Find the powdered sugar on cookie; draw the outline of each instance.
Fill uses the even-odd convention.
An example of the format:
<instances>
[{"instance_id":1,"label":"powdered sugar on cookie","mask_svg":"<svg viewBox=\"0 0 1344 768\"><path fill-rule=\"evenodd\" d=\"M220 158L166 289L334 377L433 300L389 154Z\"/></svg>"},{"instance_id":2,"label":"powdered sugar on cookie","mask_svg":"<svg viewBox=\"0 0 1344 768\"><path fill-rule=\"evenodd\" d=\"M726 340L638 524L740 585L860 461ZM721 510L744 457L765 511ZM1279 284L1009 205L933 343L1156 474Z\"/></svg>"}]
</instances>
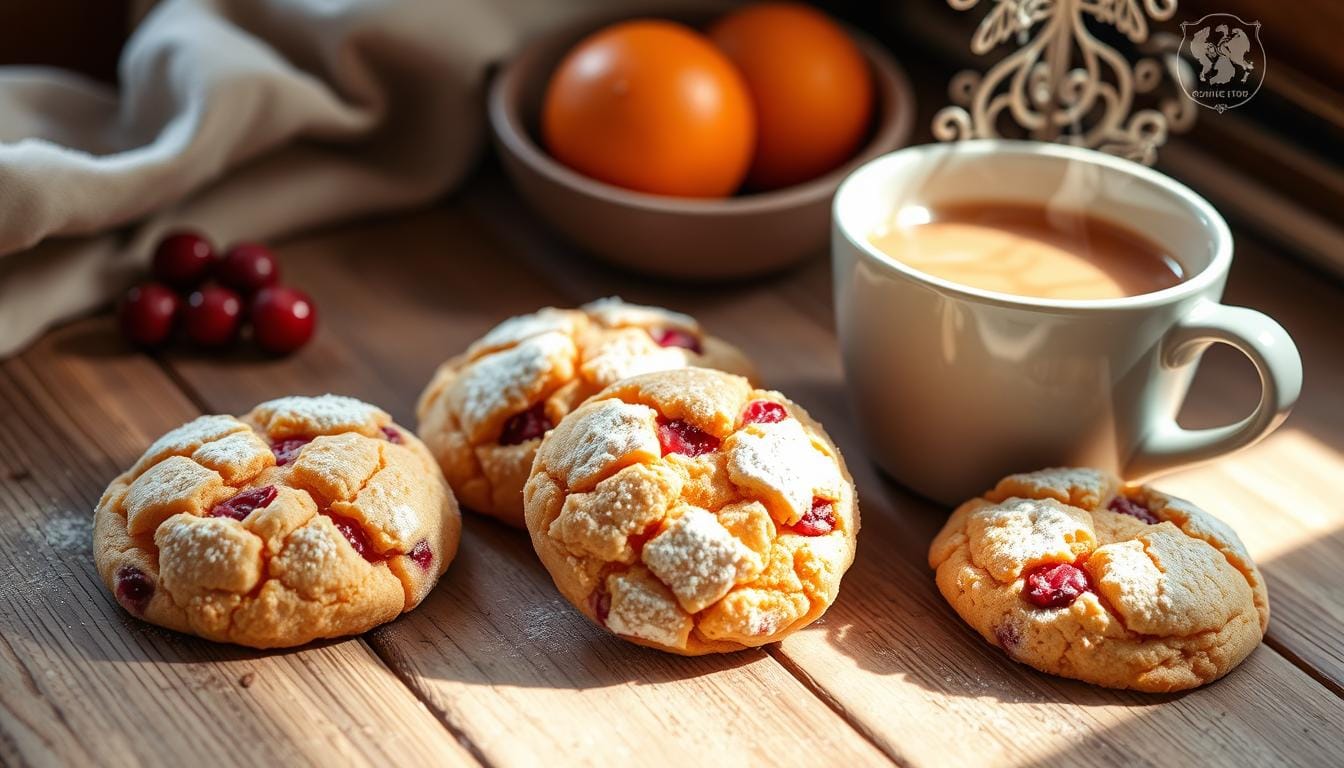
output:
<instances>
[{"instance_id":1,"label":"powdered sugar on cookie","mask_svg":"<svg viewBox=\"0 0 1344 768\"><path fill-rule=\"evenodd\" d=\"M595 322L607 328L614 328L634 326L644 328L675 328L697 334L701 331L698 322L691 316L662 308L628 303L617 297L607 297L590 302L579 308Z\"/></svg>"},{"instance_id":2,"label":"powdered sugar on cookie","mask_svg":"<svg viewBox=\"0 0 1344 768\"><path fill-rule=\"evenodd\" d=\"M841 478L834 460L816 448L797 419L787 419L778 423L753 424L729 437L724 446L728 456L728 472L733 482L761 496L779 524L787 525L797 523L811 508L814 495L833 500L839 498Z\"/></svg>"},{"instance_id":3,"label":"powdered sugar on cookie","mask_svg":"<svg viewBox=\"0 0 1344 768\"><path fill-rule=\"evenodd\" d=\"M540 384L549 376L571 370L577 352L571 337L557 333L545 333L520 342L515 346L481 358L464 370L456 385L461 425L474 442L482 438L483 426L500 415L524 409Z\"/></svg>"}]
</instances>

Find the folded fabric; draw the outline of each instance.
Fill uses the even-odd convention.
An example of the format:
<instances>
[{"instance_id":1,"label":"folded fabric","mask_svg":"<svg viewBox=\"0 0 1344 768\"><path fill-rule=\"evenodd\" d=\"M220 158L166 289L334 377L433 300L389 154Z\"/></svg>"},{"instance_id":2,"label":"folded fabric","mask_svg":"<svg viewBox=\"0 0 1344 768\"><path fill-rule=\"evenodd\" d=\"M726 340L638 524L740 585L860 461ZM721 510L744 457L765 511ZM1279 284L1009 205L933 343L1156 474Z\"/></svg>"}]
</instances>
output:
<instances>
[{"instance_id":1,"label":"folded fabric","mask_svg":"<svg viewBox=\"0 0 1344 768\"><path fill-rule=\"evenodd\" d=\"M445 191L469 170L485 136L483 91L487 69L529 36L567 19L632 3L627 0L587 0L559 3L542 0L164 0L147 13L122 51L117 90L58 69L0 67L0 357L14 353L52 323L103 305L130 282L147 261L155 240L167 229L183 225L202 231L216 242L273 238L333 220L424 203Z\"/></svg>"}]
</instances>

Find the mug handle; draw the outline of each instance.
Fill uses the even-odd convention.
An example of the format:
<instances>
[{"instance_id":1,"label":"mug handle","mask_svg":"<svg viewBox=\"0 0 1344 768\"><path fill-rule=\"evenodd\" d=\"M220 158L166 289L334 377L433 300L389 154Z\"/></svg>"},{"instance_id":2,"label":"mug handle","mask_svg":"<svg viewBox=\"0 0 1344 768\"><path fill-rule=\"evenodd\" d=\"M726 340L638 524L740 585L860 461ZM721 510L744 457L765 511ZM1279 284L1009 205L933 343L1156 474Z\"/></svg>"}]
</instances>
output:
<instances>
[{"instance_id":1,"label":"mug handle","mask_svg":"<svg viewBox=\"0 0 1344 768\"><path fill-rule=\"evenodd\" d=\"M1258 405L1251 414L1235 423L1211 429L1187 430L1177 424L1174 416L1164 417L1142 440L1125 470L1126 477L1136 480L1184 465L1202 462L1253 444L1269 434L1285 419L1299 397L1302 383L1302 367L1299 353L1294 343L1282 326L1268 316L1250 309L1223 305L1206 299L1201 301L1169 330L1162 341L1160 364L1167 368L1179 368L1194 363L1208 346L1215 342L1229 344L1247 356L1258 370L1262 389Z\"/></svg>"}]
</instances>

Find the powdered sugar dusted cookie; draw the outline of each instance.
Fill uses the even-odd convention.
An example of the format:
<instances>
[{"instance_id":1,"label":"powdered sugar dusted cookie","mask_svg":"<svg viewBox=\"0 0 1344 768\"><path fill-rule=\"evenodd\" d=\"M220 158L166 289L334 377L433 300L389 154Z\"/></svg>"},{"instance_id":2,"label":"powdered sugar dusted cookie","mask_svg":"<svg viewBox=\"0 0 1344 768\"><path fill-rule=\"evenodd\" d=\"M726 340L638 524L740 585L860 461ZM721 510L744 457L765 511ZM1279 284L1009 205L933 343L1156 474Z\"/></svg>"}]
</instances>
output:
<instances>
[{"instance_id":1,"label":"powdered sugar dusted cookie","mask_svg":"<svg viewBox=\"0 0 1344 768\"><path fill-rule=\"evenodd\" d=\"M525 493L527 525L538 553L563 595L595 622L633 642L684 654L732 651L776 641L817 619L832 603L854 555L859 518L852 481L834 444L804 410L778 393L753 389L747 379L712 370L689 368L636 376L607 388L571 413L542 441Z\"/></svg>"},{"instance_id":2,"label":"powdered sugar dusted cookie","mask_svg":"<svg viewBox=\"0 0 1344 768\"><path fill-rule=\"evenodd\" d=\"M462 525L457 505L431 455L413 434L395 424L383 410L351 398L326 395L319 397L286 397L260 404L247 416L204 415L161 436L132 468L112 482L96 508L93 553L101 576L124 609L155 624L212 639L256 647L281 647L366 631L419 604L456 554Z\"/></svg>"},{"instance_id":3,"label":"powdered sugar dusted cookie","mask_svg":"<svg viewBox=\"0 0 1344 768\"><path fill-rule=\"evenodd\" d=\"M442 364L423 393L418 408L420 435L437 459L462 504L521 528L523 524L522 490L542 435L586 398L618 380L641 373L695 366L715 368L751 377L753 366L735 347L704 333L692 317L663 309L630 304L609 297L573 310L550 308L506 320L473 344L466 352Z\"/></svg>"},{"instance_id":4,"label":"powdered sugar dusted cookie","mask_svg":"<svg viewBox=\"0 0 1344 768\"><path fill-rule=\"evenodd\" d=\"M991 491L958 507L932 544L929 556L940 590L965 621L1012 658L1049 673L1106 686L1158 692L1192 688L1219 678L1239 663L1262 641L1270 612L1264 580L1236 534L1222 522L1185 501L1142 486L1122 487L1117 479L1095 470L1058 468L1006 477Z\"/></svg>"}]
</instances>

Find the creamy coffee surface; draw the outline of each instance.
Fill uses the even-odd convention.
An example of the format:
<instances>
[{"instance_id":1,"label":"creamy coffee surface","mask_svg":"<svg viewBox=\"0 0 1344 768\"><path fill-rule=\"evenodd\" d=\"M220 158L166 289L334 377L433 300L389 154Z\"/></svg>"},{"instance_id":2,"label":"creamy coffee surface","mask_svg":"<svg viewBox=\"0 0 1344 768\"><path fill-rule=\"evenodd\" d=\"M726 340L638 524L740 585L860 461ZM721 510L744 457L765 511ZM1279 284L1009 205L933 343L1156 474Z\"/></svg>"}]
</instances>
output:
<instances>
[{"instance_id":1,"label":"creamy coffee surface","mask_svg":"<svg viewBox=\"0 0 1344 768\"><path fill-rule=\"evenodd\" d=\"M1035 205L993 202L982 202L928 208L909 207L898 210L887 225L869 235L872 244L887 255L925 273L966 286L1020 296L1057 299L1108 299L1141 295L1177 285L1184 277L1181 265L1159 245L1137 231L1076 211L1063 211Z\"/></svg>"}]
</instances>

